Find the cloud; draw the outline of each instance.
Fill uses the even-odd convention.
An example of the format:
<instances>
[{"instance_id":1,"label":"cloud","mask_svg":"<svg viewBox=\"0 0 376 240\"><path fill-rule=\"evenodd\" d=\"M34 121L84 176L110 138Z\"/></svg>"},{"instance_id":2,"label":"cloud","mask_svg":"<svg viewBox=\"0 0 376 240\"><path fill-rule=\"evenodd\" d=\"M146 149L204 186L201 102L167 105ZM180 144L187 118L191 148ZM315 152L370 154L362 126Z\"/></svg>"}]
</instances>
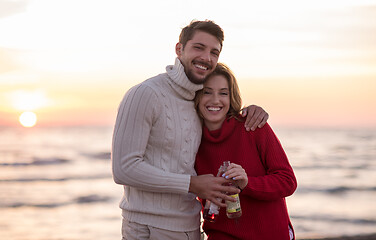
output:
<instances>
[{"instance_id":1,"label":"cloud","mask_svg":"<svg viewBox=\"0 0 376 240\"><path fill-rule=\"evenodd\" d=\"M0 2L0 18L4 18L15 14L20 13L25 11L29 3L29 1L27 0L5 0Z\"/></svg>"},{"instance_id":2,"label":"cloud","mask_svg":"<svg viewBox=\"0 0 376 240\"><path fill-rule=\"evenodd\" d=\"M17 51L15 51L8 49L4 48L0 48L0 74L11 71L15 70L20 67L16 64L14 57L18 54L17 53Z\"/></svg>"}]
</instances>

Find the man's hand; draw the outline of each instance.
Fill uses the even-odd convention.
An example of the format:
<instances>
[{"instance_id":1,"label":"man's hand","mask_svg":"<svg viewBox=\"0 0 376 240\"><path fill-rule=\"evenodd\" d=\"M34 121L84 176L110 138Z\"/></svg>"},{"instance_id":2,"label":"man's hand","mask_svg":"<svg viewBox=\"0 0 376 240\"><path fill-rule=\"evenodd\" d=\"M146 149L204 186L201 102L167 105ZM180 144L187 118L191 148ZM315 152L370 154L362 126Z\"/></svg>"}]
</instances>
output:
<instances>
[{"instance_id":1,"label":"man's hand","mask_svg":"<svg viewBox=\"0 0 376 240\"><path fill-rule=\"evenodd\" d=\"M189 188L189 192L195 193L199 198L203 199L207 199L211 201L218 206L222 207L226 207L226 204L222 202L222 200L235 201L235 199L227 195L226 192L231 194L235 194L240 192L240 190L234 186L224 186L223 184L231 183L231 181L226 179L222 177L215 177L210 174L206 174L208 175L191 176L190 186Z\"/></svg>"},{"instance_id":2,"label":"man's hand","mask_svg":"<svg viewBox=\"0 0 376 240\"><path fill-rule=\"evenodd\" d=\"M257 127L260 128L264 126L267 121L269 117L268 113L262 108L258 106L254 105L251 105L246 108L242 109L242 115L243 117L247 116L245 123L245 127L247 131L251 130L254 131Z\"/></svg>"}]
</instances>

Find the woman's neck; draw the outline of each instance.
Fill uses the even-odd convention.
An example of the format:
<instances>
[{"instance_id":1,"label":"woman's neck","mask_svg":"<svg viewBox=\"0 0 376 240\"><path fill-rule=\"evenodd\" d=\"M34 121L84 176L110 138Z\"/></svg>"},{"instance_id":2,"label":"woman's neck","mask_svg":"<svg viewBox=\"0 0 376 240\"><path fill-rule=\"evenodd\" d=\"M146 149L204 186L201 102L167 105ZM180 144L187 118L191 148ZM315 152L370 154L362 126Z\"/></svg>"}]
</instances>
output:
<instances>
[{"instance_id":1,"label":"woman's neck","mask_svg":"<svg viewBox=\"0 0 376 240\"><path fill-rule=\"evenodd\" d=\"M225 119L222 120L217 122L209 122L205 120L204 121L205 126L207 127L209 131L212 131L220 129L223 123L223 122Z\"/></svg>"}]
</instances>

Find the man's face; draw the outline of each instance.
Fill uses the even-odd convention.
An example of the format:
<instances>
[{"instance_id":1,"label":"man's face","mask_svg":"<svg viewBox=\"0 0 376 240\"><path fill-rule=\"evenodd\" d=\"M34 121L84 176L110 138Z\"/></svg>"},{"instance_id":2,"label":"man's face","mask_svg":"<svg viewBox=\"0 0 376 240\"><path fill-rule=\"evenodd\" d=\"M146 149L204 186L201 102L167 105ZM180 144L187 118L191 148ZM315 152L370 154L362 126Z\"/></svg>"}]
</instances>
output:
<instances>
[{"instance_id":1,"label":"man's face","mask_svg":"<svg viewBox=\"0 0 376 240\"><path fill-rule=\"evenodd\" d=\"M208 75L213 71L218 61L221 49L220 43L217 38L212 35L205 32L200 31L196 31L192 39L187 42L184 49L181 43L176 44L176 51L177 55L185 69L185 72L190 81L196 84L202 84L205 80Z\"/></svg>"}]
</instances>

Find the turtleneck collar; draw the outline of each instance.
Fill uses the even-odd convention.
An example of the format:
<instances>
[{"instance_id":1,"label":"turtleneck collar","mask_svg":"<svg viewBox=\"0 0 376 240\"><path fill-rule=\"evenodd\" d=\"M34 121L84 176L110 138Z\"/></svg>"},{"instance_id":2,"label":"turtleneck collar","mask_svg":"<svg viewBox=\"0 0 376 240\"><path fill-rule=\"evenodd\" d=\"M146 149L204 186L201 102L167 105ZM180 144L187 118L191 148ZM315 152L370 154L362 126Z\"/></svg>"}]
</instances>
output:
<instances>
[{"instance_id":1,"label":"turtleneck collar","mask_svg":"<svg viewBox=\"0 0 376 240\"><path fill-rule=\"evenodd\" d=\"M169 81L172 88L182 97L187 100L193 100L195 96L196 91L197 91L203 88L203 84L195 84L190 81L186 75L184 71L184 66L183 66L178 58L175 59L175 63L176 64L167 66L166 69L167 73L171 80L172 81Z\"/></svg>"},{"instance_id":2,"label":"turtleneck collar","mask_svg":"<svg viewBox=\"0 0 376 240\"><path fill-rule=\"evenodd\" d=\"M234 131L234 130L236 123L237 120L233 117L231 118L226 118L223 122L221 128L211 131L205 126L203 128L203 138L207 141L214 143L218 143L223 141L227 139Z\"/></svg>"}]
</instances>

